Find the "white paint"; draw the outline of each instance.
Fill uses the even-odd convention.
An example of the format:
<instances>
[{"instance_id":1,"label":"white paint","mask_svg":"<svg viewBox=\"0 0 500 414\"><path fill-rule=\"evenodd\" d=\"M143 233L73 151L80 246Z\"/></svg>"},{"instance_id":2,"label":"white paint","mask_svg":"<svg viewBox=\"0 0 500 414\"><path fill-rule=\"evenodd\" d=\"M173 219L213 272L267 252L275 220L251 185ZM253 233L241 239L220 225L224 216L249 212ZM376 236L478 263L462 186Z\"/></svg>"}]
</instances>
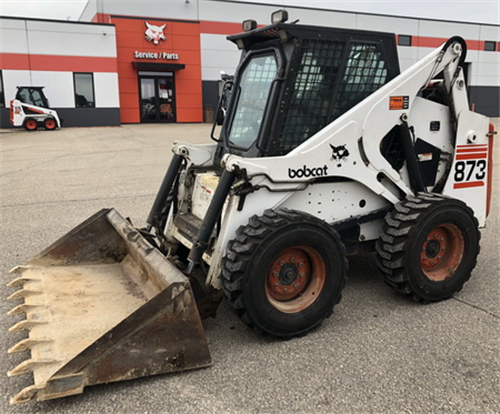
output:
<instances>
[{"instance_id":1,"label":"white paint","mask_svg":"<svg viewBox=\"0 0 500 414\"><path fill-rule=\"evenodd\" d=\"M45 86L44 92L50 103L50 106L54 108L75 108L75 103L73 81L73 75L71 72L47 71L33 71L32 74L33 82L33 86Z\"/></svg>"},{"instance_id":2,"label":"white paint","mask_svg":"<svg viewBox=\"0 0 500 414\"><path fill-rule=\"evenodd\" d=\"M94 84L95 96L96 108L119 108L119 98L118 73L94 73Z\"/></svg>"},{"instance_id":3,"label":"white paint","mask_svg":"<svg viewBox=\"0 0 500 414\"><path fill-rule=\"evenodd\" d=\"M2 70L3 83L4 87L4 93L6 104L7 104L14 99L17 92L17 86L41 86L39 85L32 85L29 71L20 71L6 70Z\"/></svg>"}]
</instances>

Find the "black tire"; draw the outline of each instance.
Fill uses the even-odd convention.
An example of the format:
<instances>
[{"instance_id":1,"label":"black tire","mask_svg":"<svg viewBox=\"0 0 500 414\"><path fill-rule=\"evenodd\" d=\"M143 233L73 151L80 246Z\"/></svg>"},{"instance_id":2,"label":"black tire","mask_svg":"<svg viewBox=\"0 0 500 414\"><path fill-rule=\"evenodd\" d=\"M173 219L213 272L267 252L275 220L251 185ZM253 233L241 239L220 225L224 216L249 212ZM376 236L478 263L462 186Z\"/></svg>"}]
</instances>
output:
<instances>
[{"instance_id":1,"label":"black tire","mask_svg":"<svg viewBox=\"0 0 500 414\"><path fill-rule=\"evenodd\" d=\"M460 290L469 279L476 264L480 248L479 246L480 234L477 221L472 210L461 201L435 194L420 193L415 197L410 196L395 206L394 210L386 215L382 233L376 245L377 257L377 264L387 284L399 292L410 296L415 300L422 303L435 302L447 299Z\"/></svg>"},{"instance_id":2,"label":"black tire","mask_svg":"<svg viewBox=\"0 0 500 414\"><path fill-rule=\"evenodd\" d=\"M44 126L46 130L50 130L51 131L56 129L57 127L57 123L55 119L51 117L49 117L44 120Z\"/></svg>"},{"instance_id":3,"label":"black tire","mask_svg":"<svg viewBox=\"0 0 500 414\"><path fill-rule=\"evenodd\" d=\"M26 118L24 122L23 127L28 131L36 131L38 127L38 122L33 118Z\"/></svg>"},{"instance_id":4,"label":"black tire","mask_svg":"<svg viewBox=\"0 0 500 414\"><path fill-rule=\"evenodd\" d=\"M337 232L324 222L312 216L291 210L282 209L276 211L266 210L262 216L253 215L246 226L240 226L236 232L237 237L228 243L228 252L222 263L223 289L227 301L243 322L256 331L277 337L286 338L303 335L320 324L327 317L331 315L333 308L341 299L341 292L346 283L348 266L344 247Z\"/></svg>"}]
</instances>

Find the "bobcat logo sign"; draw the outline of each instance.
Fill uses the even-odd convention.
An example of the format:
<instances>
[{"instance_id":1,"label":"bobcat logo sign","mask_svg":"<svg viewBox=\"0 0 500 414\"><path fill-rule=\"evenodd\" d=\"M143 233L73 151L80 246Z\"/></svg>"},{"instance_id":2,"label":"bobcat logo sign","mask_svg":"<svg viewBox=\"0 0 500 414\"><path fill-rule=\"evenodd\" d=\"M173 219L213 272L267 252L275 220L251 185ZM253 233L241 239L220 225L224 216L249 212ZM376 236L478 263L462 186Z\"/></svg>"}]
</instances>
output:
<instances>
[{"instance_id":1,"label":"bobcat logo sign","mask_svg":"<svg viewBox=\"0 0 500 414\"><path fill-rule=\"evenodd\" d=\"M159 44L160 39L161 40L166 40L166 38L163 32L163 31L166 26L166 24L159 26L152 25L145 21L147 28L145 32L145 36L146 40L151 42L152 41L155 45Z\"/></svg>"},{"instance_id":2,"label":"bobcat logo sign","mask_svg":"<svg viewBox=\"0 0 500 414\"><path fill-rule=\"evenodd\" d=\"M334 146L331 143L330 146L332 150L332 159L335 161L346 160L347 158L350 154L347 148L346 149L346 145Z\"/></svg>"}]
</instances>

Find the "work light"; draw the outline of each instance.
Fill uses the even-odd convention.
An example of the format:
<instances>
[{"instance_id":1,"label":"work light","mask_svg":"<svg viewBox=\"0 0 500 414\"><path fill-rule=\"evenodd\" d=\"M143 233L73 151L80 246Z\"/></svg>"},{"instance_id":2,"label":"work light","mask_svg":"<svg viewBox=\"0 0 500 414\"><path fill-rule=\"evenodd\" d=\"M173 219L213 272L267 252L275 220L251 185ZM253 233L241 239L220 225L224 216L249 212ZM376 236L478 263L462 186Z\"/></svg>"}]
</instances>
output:
<instances>
[{"instance_id":1,"label":"work light","mask_svg":"<svg viewBox=\"0 0 500 414\"><path fill-rule=\"evenodd\" d=\"M242 30L246 32L249 31L254 30L257 26L257 22L254 20L246 20L242 22Z\"/></svg>"},{"instance_id":2,"label":"work light","mask_svg":"<svg viewBox=\"0 0 500 414\"><path fill-rule=\"evenodd\" d=\"M271 18L272 24L284 23L285 22L288 20L288 13L286 10L282 9L272 13Z\"/></svg>"}]
</instances>

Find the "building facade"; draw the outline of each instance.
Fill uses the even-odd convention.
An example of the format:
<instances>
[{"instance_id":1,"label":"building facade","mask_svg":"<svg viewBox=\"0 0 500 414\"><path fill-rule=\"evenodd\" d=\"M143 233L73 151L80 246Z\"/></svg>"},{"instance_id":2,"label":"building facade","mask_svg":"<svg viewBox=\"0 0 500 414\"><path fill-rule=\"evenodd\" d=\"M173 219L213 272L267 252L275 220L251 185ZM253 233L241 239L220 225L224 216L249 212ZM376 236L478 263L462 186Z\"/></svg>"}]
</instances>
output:
<instances>
[{"instance_id":1,"label":"building facade","mask_svg":"<svg viewBox=\"0 0 500 414\"><path fill-rule=\"evenodd\" d=\"M186 0L117 2L109 0L89 0L78 23L39 21L24 19L0 19L2 35L17 36L17 41L0 43L3 106L12 98L17 82L46 87L46 94L55 108L62 110L66 125L115 125L121 123L160 122L202 122L206 114L216 109L221 85L221 71L231 75L238 65L240 54L235 45L225 37L240 32L242 20L253 19L260 25L269 25L271 13L283 6L261 2L245 3L229 0ZM444 21L327 10L304 7L286 7L292 21L299 20L300 24L395 33L401 72L453 36L462 36L467 42L466 76L471 106L478 112L494 117L500 116L500 25ZM76 90L80 84L88 89L88 74L92 74L95 105L91 109L100 115L95 117L79 106ZM42 34L53 43L40 41L43 30L52 34ZM40 56L52 56L40 64ZM3 126L6 111L1 109ZM69 64L68 55L75 64Z\"/></svg>"},{"instance_id":2,"label":"building facade","mask_svg":"<svg viewBox=\"0 0 500 414\"><path fill-rule=\"evenodd\" d=\"M65 125L72 126L103 125L120 125L120 104L119 100L115 26L110 24L97 24L81 22L70 22L0 17L0 24L0 119L0 127L9 127L9 102L16 96L17 86L42 86L52 108L57 110Z\"/></svg>"}]
</instances>

